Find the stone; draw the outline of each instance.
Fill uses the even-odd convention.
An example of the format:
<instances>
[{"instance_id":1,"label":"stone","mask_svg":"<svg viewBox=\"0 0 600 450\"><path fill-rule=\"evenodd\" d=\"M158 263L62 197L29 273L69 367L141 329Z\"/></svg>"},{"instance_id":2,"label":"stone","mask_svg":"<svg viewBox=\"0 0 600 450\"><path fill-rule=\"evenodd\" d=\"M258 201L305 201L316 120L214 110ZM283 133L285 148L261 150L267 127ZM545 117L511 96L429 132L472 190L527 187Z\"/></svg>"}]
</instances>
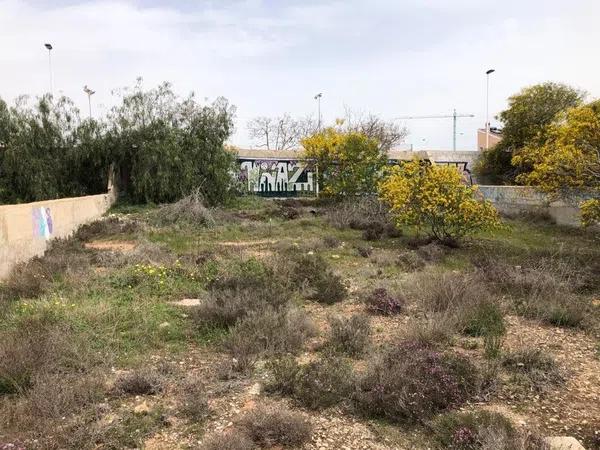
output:
<instances>
[{"instance_id":1,"label":"stone","mask_svg":"<svg viewBox=\"0 0 600 450\"><path fill-rule=\"evenodd\" d=\"M568 436L555 436L553 437L548 437L545 439L549 446L549 450L585 450L585 448L580 444L578 440L572 437Z\"/></svg>"},{"instance_id":2,"label":"stone","mask_svg":"<svg viewBox=\"0 0 600 450\"><path fill-rule=\"evenodd\" d=\"M173 302L172 303L173 305L187 307L191 307L198 306L201 304L202 300L197 298L185 298L179 301Z\"/></svg>"},{"instance_id":3,"label":"stone","mask_svg":"<svg viewBox=\"0 0 600 450\"><path fill-rule=\"evenodd\" d=\"M136 414L144 415L149 413L150 412L150 408L147 402L143 400L143 402L139 404L134 407L133 412Z\"/></svg>"}]
</instances>

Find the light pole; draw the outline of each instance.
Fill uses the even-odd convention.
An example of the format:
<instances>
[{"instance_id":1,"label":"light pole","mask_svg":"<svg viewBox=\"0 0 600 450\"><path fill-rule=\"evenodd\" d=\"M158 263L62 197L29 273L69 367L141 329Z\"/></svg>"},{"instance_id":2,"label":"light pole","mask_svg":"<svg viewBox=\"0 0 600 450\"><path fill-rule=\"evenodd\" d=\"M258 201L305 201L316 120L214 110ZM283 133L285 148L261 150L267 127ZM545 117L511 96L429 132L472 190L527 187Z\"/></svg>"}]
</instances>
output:
<instances>
[{"instance_id":1,"label":"light pole","mask_svg":"<svg viewBox=\"0 0 600 450\"><path fill-rule=\"evenodd\" d=\"M51 44L49 43L45 43L44 45L47 50L48 50L49 62L49 66L50 86L50 93L53 94L53 78L51 60L51 51L53 48Z\"/></svg>"},{"instance_id":2,"label":"light pole","mask_svg":"<svg viewBox=\"0 0 600 450\"><path fill-rule=\"evenodd\" d=\"M317 100L318 106L318 129L320 132L321 128L321 103L322 93L317 93L319 94L315 95L314 99Z\"/></svg>"},{"instance_id":3,"label":"light pole","mask_svg":"<svg viewBox=\"0 0 600 450\"><path fill-rule=\"evenodd\" d=\"M91 102L91 96L96 92L92 90L91 90L86 84L83 89L83 90L88 96L89 111L89 115L90 119L92 119Z\"/></svg>"},{"instance_id":4,"label":"light pole","mask_svg":"<svg viewBox=\"0 0 600 450\"><path fill-rule=\"evenodd\" d=\"M490 129L489 118L489 77L491 73L495 72L495 69L490 69L486 71L486 125L485 123L486 131L486 150L489 149L489 133Z\"/></svg>"}]
</instances>

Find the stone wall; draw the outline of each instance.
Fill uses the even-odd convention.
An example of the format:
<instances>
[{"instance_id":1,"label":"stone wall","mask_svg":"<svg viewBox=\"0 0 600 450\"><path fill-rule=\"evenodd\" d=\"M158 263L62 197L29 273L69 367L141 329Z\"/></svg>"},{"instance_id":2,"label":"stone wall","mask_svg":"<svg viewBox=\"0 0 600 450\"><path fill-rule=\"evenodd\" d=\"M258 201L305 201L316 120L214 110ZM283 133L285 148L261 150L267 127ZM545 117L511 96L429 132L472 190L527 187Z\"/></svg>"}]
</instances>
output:
<instances>
[{"instance_id":1,"label":"stone wall","mask_svg":"<svg viewBox=\"0 0 600 450\"><path fill-rule=\"evenodd\" d=\"M558 225L580 226L580 214L578 205L583 199L574 199L568 202L560 200L556 201L551 199L545 194L531 187L523 186L507 186L479 185L479 189L485 198L492 202L501 213L508 214L517 214L525 212L542 213L546 213L550 215Z\"/></svg>"},{"instance_id":2,"label":"stone wall","mask_svg":"<svg viewBox=\"0 0 600 450\"><path fill-rule=\"evenodd\" d=\"M47 248L50 240L56 238L65 238L72 234L80 225L94 220L102 216L116 200L116 191L109 187L109 192L105 194L36 202L32 203L0 206L0 279L5 278L15 264L43 254Z\"/></svg>"}]
</instances>

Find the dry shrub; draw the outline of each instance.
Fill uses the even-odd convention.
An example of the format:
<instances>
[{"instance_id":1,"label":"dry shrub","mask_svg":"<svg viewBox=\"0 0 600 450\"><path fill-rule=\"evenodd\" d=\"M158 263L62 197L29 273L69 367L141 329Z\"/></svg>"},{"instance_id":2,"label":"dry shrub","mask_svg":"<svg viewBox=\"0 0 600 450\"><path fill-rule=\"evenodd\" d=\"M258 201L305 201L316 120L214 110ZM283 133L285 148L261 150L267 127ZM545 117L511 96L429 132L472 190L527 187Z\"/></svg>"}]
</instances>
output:
<instances>
[{"instance_id":1,"label":"dry shrub","mask_svg":"<svg viewBox=\"0 0 600 450\"><path fill-rule=\"evenodd\" d=\"M197 421L201 421L207 418L210 412L206 392L206 388L202 380L198 377L189 377L182 382L179 388L179 403L178 412L192 420Z\"/></svg>"},{"instance_id":2,"label":"dry shrub","mask_svg":"<svg viewBox=\"0 0 600 450\"><path fill-rule=\"evenodd\" d=\"M502 359L502 366L513 374L513 380L518 384L523 385L531 390L538 392L542 392L546 390L550 387L562 384L565 380L564 376L556 362L551 356L536 348L525 348L512 352L506 353Z\"/></svg>"},{"instance_id":3,"label":"dry shrub","mask_svg":"<svg viewBox=\"0 0 600 450\"><path fill-rule=\"evenodd\" d=\"M422 259L430 263L435 263L439 262L443 259L447 252L447 248L443 246L436 242L432 242L420 247L415 251Z\"/></svg>"},{"instance_id":4,"label":"dry shrub","mask_svg":"<svg viewBox=\"0 0 600 450\"><path fill-rule=\"evenodd\" d=\"M482 410L474 412L450 412L439 416L430 423L436 439L442 447L460 450L544 450L548 448L541 437L526 431L517 430L509 420L499 413Z\"/></svg>"},{"instance_id":5,"label":"dry shrub","mask_svg":"<svg viewBox=\"0 0 600 450\"><path fill-rule=\"evenodd\" d=\"M65 274L79 274L85 272L90 266L91 252L85 249L80 242L74 239L57 239L52 241L47 251L42 257L36 257L26 262L21 263L15 266L4 283L0 283L0 301L21 298L32 298L41 295L49 288L51 284Z\"/></svg>"},{"instance_id":6,"label":"dry shrub","mask_svg":"<svg viewBox=\"0 0 600 450\"><path fill-rule=\"evenodd\" d=\"M207 438L200 447L203 450L251 450L257 448L251 438L241 431L236 429L231 429L226 432L212 435Z\"/></svg>"},{"instance_id":7,"label":"dry shrub","mask_svg":"<svg viewBox=\"0 0 600 450\"><path fill-rule=\"evenodd\" d=\"M14 327L0 331L0 394L7 393L21 393L27 390L32 384L36 376L43 374L62 374L74 371L83 371L94 364L89 348L76 339L70 329L62 326L51 317L44 315L27 317L23 319Z\"/></svg>"},{"instance_id":8,"label":"dry shrub","mask_svg":"<svg viewBox=\"0 0 600 450\"><path fill-rule=\"evenodd\" d=\"M362 258L367 258L371 256L373 249L370 245L357 244L355 248L359 256L364 257Z\"/></svg>"},{"instance_id":9,"label":"dry shrub","mask_svg":"<svg viewBox=\"0 0 600 450\"><path fill-rule=\"evenodd\" d=\"M442 312L456 310L463 305L472 305L478 302L482 296L489 295L485 286L473 275L464 273L448 272L442 272L440 273L431 273L423 274L418 279L414 290L415 295L421 302L423 306L427 311L436 312Z\"/></svg>"},{"instance_id":10,"label":"dry shrub","mask_svg":"<svg viewBox=\"0 0 600 450\"><path fill-rule=\"evenodd\" d=\"M294 359L289 357L278 360L272 361L269 366L272 378L264 387L269 392L274 392L290 396L307 408L314 409L326 408L337 404L345 400L352 391L353 381L353 375L351 365L344 359L333 356L329 356L300 366Z\"/></svg>"},{"instance_id":11,"label":"dry shrub","mask_svg":"<svg viewBox=\"0 0 600 450\"><path fill-rule=\"evenodd\" d=\"M425 260L420 256L417 252L408 250L410 251L403 251L398 254L396 261L396 265L404 271L409 272L413 272L424 268L426 264Z\"/></svg>"},{"instance_id":12,"label":"dry shrub","mask_svg":"<svg viewBox=\"0 0 600 450\"><path fill-rule=\"evenodd\" d=\"M285 276L289 279L294 286L304 291L306 297L321 303L330 304L336 303L346 298L347 294L347 289L339 276L333 271L328 263L321 255L313 254L286 253L279 265L281 271L285 272Z\"/></svg>"},{"instance_id":13,"label":"dry shrub","mask_svg":"<svg viewBox=\"0 0 600 450\"><path fill-rule=\"evenodd\" d=\"M199 324L226 327L233 326L238 320L242 319L252 311L261 311L269 307L277 309L289 303L293 295L283 280L273 272L273 270L254 260L249 260L242 263L238 270L218 278L211 284L208 297L202 304L194 309L191 314L194 321Z\"/></svg>"},{"instance_id":14,"label":"dry shrub","mask_svg":"<svg viewBox=\"0 0 600 450\"><path fill-rule=\"evenodd\" d=\"M368 223L374 222L385 223L391 222L388 212L388 208L380 202L378 198L374 196L363 196L359 197L348 198L333 205L327 209L326 216L330 224L337 228L345 228L364 229Z\"/></svg>"},{"instance_id":15,"label":"dry shrub","mask_svg":"<svg viewBox=\"0 0 600 450\"><path fill-rule=\"evenodd\" d=\"M335 236L331 235L326 235L322 240L325 247L330 248L332 249L337 248L341 245L341 243L340 239Z\"/></svg>"},{"instance_id":16,"label":"dry shrub","mask_svg":"<svg viewBox=\"0 0 600 450\"><path fill-rule=\"evenodd\" d=\"M239 369L243 370L252 366L256 359L262 356L269 356L289 353L296 354L301 350L307 338L316 334L316 328L305 312L295 308L283 308L275 309L270 306L262 310L251 311L234 326L226 342L226 346L236 360Z\"/></svg>"},{"instance_id":17,"label":"dry shrub","mask_svg":"<svg viewBox=\"0 0 600 450\"><path fill-rule=\"evenodd\" d=\"M75 234L75 238L81 241L88 241L98 237L104 237L114 235L136 233L140 228L140 224L135 221L117 216L109 216L97 220L79 227Z\"/></svg>"},{"instance_id":18,"label":"dry shrub","mask_svg":"<svg viewBox=\"0 0 600 450\"><path fill-rule=\"evenodd\" d=\"M579 296L576 292L584 290L587 283L586 275L567 262L556 258L539 258L536 262L528 261L522 266L512 266L504 263L491 261L489 255L476 259L475 264L479 270L480 277L496 289L512 297L517 312L526 317L536 319L556 326L575 327L583 325L587 314L587 305L585 299Z\"/></svg>"},{"instance_id":19,"label":"dry shrub","mask_svg":"<svg viewBox=\"0 0 600 450\"><path fill-rule=\"evenodd\" d=\"M128 395L154 395L160 393L163 389L163 379L158 373L153 370L144 369L134 370L125 374L121 375L115 380L114 391L119 394Z\"/></svg>"},{"instance_id":20,"label":"dry shrub","mask_svg":"<svg viewBox=\"0 0 600 450\"><path fill-rule=\"evenodd\" d=\"M167 205L161 206L158 210L154 212L152 217L153 221L159 225L183 224L206 227L211 227L215 225L215 220L211 211L205 205L204 199L200 189L195 189L192 193L176 202Z\"/></svg>"},{"instance_id":21,"label":"dry shrub","mask_svg":"<svg viewBox=\"0 0 600 450\"><path fill-rule=\"evenodd\" d=\"M259 405L247 413L238 420L236 425L246 433L256 444L262 448L270 448L274 446L294 447L298 447L311 440L312 426L308 418L303 414L295 412L279 406L275 406Z\"/></svg>"},{"instance_id":22,"label":"dry shrub","mask_svg":"<svg viewBox=\"0 0 600 450\"><path fill-rule=\"evenodd\" d=\"M394 315L399 314L404 310L406 303L405 298L401 295L393 295L384 288L376 288L369 293L365 298L365 302L367 310L375 314L388 315Z\"/></svg>"},{"instance_id":23,"label":"dry shrub","mask_svg":"<svg viewBox=\"0 0 600 450\"><path fill-rule=\"evenodd\" d=\"M369 222L364 226L363 230L362 239L369 241L373 241L380 240L383 236L385 229L384 224L380 222Z\"/></svg>"},{"instance_id":24,"label":"dry shrub","mask_svg":"<svg viewBox=\"0 0 600 450\"><path fill-rule=\"evenodd\" d=\"M342 316L333 317L329 318L330 332L329 338L325 345L326 350L345 354L349 356L358 356L362 355L370 344L371 329L369 318L361 314L357 314L347 318Z\"/></svg>"},{"instance_id":25,"label":"dry shrub","mask_svg":"<svg viewBox=\"0 0 600 450\"><path fill-rule=\"evenodd\" d=\"M448 353L443 353L420 342L402 341L372 360L357 383L355 399L358 410L367 416L386 419L396 422L417 422L429 418L439 412L462 405L476 394L479 384L477 370L466 358Z\"/></svg>"},{"instance_id":26,"label":"dry shrub","mask_svg":"<svg viewBox=\"0 0 600 450\"><path fill-rule=\"evenodd\" d=\"M438 344L448 344L452 342L454 335L457 331L457 320L455 314L446 312L429 314L427 318L423 321L418 322L414 321L409 322L404 336L407 341L411 341L418 342L425 346L434 346Z\"/></svg>"}]
</instances>

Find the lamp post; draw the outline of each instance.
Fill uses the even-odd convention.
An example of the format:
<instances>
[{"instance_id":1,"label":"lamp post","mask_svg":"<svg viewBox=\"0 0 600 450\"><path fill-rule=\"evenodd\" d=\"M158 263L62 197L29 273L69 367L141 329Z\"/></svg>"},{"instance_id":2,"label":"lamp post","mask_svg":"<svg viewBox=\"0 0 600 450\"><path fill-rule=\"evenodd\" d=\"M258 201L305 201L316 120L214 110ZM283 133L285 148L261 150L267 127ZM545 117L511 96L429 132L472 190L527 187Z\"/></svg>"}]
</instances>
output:
<instances>
[{"instance_id":1,"label":"lamp post","mask_svg":"<svg viewBox=\"0 0 600 450\"><path fill-rule=\"evenodd\" d=\"M489 149L489 133L490 129L489 116L489 77L491 73L495 72L495 69L490 69L486 71L486 122L485 126L486 130L486 150Z\"/></svg>"},{"instance_id":2,"label":"lamp post","mask_svg":"<svg viewBox=\"0 0 600 450\"><path fill-rule=\"evenodd\" d=\"M320 132L321 128L321 103L322 93L317 93L319 94L315 95L314 99L317 100L318 106L318 129Z\"/></svg>"},{"instance_id":3,"label":"lamp post","mask_svg":"<svg viewBox=\"0 0 600 450\"><path fill-rule=\"evenodd\" d=\"M89 115L90 119L92 119L91 102L91 96L96 92L92 90L91 90L86 84L83 89L83 90L88 96L89 111Z\"/></svg>"},{"instance_id":4,"label":"lamp post","mask_svg":"<svg viewBox=\"0 0 600 450\"><path fill-rule=\"evenodd\" d=\"M51 51L54 47L49 43L45 43L44 45L47 50L48 50L49 64L50 87L50 93L53 94L53 76L52 72L51 55Z\"/></svg>"}]
</instances>

